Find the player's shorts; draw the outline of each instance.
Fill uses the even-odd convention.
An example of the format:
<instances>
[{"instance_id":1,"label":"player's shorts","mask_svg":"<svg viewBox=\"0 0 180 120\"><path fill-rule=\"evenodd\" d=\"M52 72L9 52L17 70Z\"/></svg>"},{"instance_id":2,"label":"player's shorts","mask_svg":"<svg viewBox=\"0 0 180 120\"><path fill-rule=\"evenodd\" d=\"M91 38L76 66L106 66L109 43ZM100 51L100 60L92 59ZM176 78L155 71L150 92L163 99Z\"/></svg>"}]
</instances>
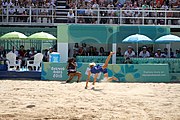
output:
<instances>
[{"instance_id":1,"label":"player's shorts","mask_svg":"<svg viewBox=\"0 0 180 120\"><path fill-rule=\"evenodd\" d=\"M104 74L108 73L107 69L106 68L104 69L101 67L100 71Z\"/></svg>"},{"instance_id":2,"label":"player's shorts","mask_svg":"<svg viewBox=\"0 0 180 120\"><path fill-rule=\"evenodd\" d=\"M105 68L104 70L101 65L96 65L98 66L93 66L95 67L91 68L91 73L95 74L98 73L103 72L101 73L105 74L107 73L107 69Z\"/></svg>"}]
</instances>

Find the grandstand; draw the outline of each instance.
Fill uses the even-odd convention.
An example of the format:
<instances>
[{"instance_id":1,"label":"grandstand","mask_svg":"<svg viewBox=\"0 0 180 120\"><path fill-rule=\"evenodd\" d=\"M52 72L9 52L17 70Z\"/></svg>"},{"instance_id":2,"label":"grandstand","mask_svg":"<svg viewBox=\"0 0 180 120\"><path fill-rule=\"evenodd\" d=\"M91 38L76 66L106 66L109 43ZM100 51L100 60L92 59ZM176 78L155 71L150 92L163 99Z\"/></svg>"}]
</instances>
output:
<instances>
[{"instance_id":1,"label":"grandstand","mask_svg":"<svg viewBox=\"0 0 180 120\"><path fill-rule=\"evenodd\" d=\"M168 0L163 2L163 0L159 1L140 0L136 1L132 0L121 0L119 3L117 0L113 0L113 2L106 0L67 0L48 0L44 2L30 1L23 1L15 2L13 1L9 2L5 0L1 1L0 12L1 17L0 18L0 24L3 25L34 25L55 26L60 23L67 23L69 18L74 20L70 23L81 24L106 24L127 25L131 24L136 25L169 25L172 27L179 27L180 23L180 0L169 1ZM69 8L73 11L72 15L68 16Z\"/></svg>"},{"instance_id":2,"label":"grandstand","mask_svg":"<svg viewBox=\"0 0 180 120\"><path fill-rule=\"evenodd\" d=\"M4 34L6 29L6 32L13 30L13 31L18 30L23 31L23 27L29 27L30 30L26 29L26 34L30 35L34 29L34 31L40 31L45 30L48 32L52 33L56 36L58 34L53 32L57 30L55 30L59 24L92 24L92 25L96 24L124 26L154 26L158 25L163 26L168 26L171 28L171 32L176 35L180 36L180 1L178 0L169 1L169 0L165 1L161 0L129 0L48 0L39 2L35 0L27 0L23 1L21 0L17 1L13 0L7 1L9 0L2 0L0 3L0 24L1 28L0 35ZM36 49L40 49L39 45ZM11 27L11 29L8 28ZM34 43L31 44L34 45Z\"/></svg>"}]
</instances>

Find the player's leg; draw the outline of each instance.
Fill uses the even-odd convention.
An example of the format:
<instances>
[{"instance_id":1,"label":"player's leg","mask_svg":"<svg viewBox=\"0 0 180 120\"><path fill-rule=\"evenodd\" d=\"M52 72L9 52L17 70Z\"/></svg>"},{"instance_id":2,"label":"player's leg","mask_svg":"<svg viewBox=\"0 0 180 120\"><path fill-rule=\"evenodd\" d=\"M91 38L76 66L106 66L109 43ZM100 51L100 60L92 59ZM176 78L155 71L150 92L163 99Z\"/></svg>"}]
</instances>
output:
<instances>
[{"instance_id":1,"label":"player's leg","mask_svg":"<svg viewBox=\"0 0 180 120\"><path fill-rule=\"evenodd\" d=\"M107 72L105 73L104 74L104 79L102 81L106 82L104 81L109 82L113 80L117 81L118 79L117 78L113 76L114 77L109 77Z\"/></svg>"},{"instance_id":2,"label":"player's leg","mask_svg":"<svg viewBox=\"0 0 180 120\"><path fill-rule=\"evenodd\" d=\"M88 71L88 77L86 81L86 84L85 89L87 89L89 80L90 80L91 73L92 72Z\"/></svg>"},{"instance_id":3,"label":"player's leg","mask_svg":"<svg viewBox=\"0 0 180 120\"><path fill-rule=\"evenodd\" d=\"M92 88L90 89L94 89L94 88L98 75L98 74L97 72L94 76L94 80L92 84Z\"/></svg>"},{"instance_id":4,"label":"player's leg","mask_svg":"<svg viewBox=\"0 0 180 120\"><path fill-rule=\"evenodd\" d=\"M74 75L74 73L69 73L69 79L65 82L68 83L73 79Z\"/></svg>"},{"instance_id":5,"label":"player's leg","mask_svg":"<svg viewBox=\"0 0 180 120\"><path fill-rule=\"evenodd\" d=\"M106 60L104 65L102 67L103 69L107 68L112 55L114 54L114 52L110 52L110 53Z\"/></svg>"},{"instance_id":6,"label":"player's leg","mask_svg":"<svg viewBox=\"0 0 180 120\"><path fill-rule=\"evenodd\" d=\"M80 81L82 74L80 72L76 72L76 75L78 78L77 82L81 82Z\"/></svg>"}]
</instances>

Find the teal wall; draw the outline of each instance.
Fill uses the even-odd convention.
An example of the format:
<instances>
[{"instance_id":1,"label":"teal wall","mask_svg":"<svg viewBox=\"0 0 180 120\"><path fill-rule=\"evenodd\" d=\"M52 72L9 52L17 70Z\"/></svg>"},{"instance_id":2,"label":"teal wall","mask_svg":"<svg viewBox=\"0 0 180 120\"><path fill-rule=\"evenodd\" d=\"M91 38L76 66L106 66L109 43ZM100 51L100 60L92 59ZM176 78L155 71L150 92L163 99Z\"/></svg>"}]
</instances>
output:
<instances>
[{"instance_id":1,"label":"teal wall","mask_svg":"<svg viewBox=\"0 0 180 120\"><path fill-rule=\"evenodd\" d=\"M135 34L142 34L147 36L153 40L157 39L157 38L167 34L170 34L170 27L166 26L126 26L108 25L71 25L62 24L64 25L59 25L57 29L58 38L58 42L61 43L83 43L81 42L90 43L101 43L105 44L112 43L121 43L123 39L124 39L130 35Z\"/></svg>"}]
</instances>

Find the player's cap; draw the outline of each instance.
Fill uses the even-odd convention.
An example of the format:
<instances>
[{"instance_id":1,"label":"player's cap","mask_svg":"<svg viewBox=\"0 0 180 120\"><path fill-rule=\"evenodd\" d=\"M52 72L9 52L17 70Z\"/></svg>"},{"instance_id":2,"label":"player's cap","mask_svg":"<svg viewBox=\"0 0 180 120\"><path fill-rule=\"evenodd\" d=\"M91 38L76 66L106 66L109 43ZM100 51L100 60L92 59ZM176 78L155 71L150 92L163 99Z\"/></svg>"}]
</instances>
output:
<instances>
[{"instance_id":1,"label":"player's cap","mask_svg":"<svg viewBox=\"0 0 180 120\"><path fill-rule=\"evenodd\" d=\"M157 51L161 51L161 49L157 49Z\"/></svg>"},{"instance_id":2,"label":"player's cap","mask_svg":"<svg viewBox=\"0 0 180 120\"><path fill-rule=\"evenodd\" d=\"M144 49L146 49L145 45L143 48Z\"/></svg>"},{"instance_id":3,"label":"player's cap","mask_svg":"<svg viewBox=\"0 0 180 120\"><path fill-rule=\"evenodd\" d=\"M89 66L96 66L96 63L92 62L93 63L89 63Z\"/></svg>"}]
</instances>

